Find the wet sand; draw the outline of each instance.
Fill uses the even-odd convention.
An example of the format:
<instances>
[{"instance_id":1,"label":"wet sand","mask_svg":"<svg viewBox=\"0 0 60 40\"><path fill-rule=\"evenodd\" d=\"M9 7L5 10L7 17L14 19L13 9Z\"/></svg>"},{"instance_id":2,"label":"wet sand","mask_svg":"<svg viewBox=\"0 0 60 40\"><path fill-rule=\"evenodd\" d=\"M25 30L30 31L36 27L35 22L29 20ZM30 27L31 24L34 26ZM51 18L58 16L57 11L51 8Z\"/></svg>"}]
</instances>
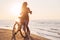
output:
<instances>
[{"instance_id":1,"label":"wet sand","mask_svg":"<svg viewBox=\"0 0 60 40\"><path fill-rule=\"evenodd\" d=\"M11 40L12 34L12 30L4 29L0 29L0 40ZM44 37L38 36L34 34L31 34L31 39L34 40L50 40L45 38ZM16 36L16 40L28 40L26 36L26 38L21 37L21 34L20 36L19 31Z\"/></svg>"}]
</instances>

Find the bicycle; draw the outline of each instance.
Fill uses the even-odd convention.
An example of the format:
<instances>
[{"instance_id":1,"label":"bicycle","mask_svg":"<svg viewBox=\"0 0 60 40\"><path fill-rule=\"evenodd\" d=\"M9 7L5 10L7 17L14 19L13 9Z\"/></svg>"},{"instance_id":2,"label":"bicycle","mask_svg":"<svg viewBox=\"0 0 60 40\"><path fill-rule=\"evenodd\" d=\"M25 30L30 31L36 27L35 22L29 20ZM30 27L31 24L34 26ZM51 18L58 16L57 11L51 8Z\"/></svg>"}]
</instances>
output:
<instances>
[{"instance_id":1,"label":"bicycle","mask_svg":"<svg viewBox=\"0 0 60 40\"><path fill-rule=\"evenodd\" d=\"M28 36L28 39L30 37L30 31L27 25L26 22L22 23L22 22L19 23L19 22L15 22L14 26L13 26L13 30L12 30L12 39L16 40L15 35L20 31L20 33L22 37L25 38L26 36ZM17 25L18 27L17 31L15 32L16 29L15 27ZM24 33L22 32L22 29L23 29ZM25 34L25 35L24 35Z\"/></svg>"}]
</instances>

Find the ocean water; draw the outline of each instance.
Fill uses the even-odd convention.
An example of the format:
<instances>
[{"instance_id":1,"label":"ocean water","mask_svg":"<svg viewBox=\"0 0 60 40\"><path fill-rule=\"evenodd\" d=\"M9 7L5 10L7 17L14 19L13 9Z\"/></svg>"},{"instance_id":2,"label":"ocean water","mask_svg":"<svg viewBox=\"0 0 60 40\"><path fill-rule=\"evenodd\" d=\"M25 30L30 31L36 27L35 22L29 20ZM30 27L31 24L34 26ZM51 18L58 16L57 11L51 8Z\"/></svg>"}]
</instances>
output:
<instances>
[{"instance_id":1,"label":"ocean water","mask_svg":"<svg viewBox=\"0 0 60 40\"><path fill-rule=\"evenodd\" d=\"M41 36L47 38L51 40L60 40L60 21L58 20L31 20L29 24L29 26L31 33ZM0 28L12 29L13 27L14 21L10 20L0 20Z\"/></svg>"}]
</instances>

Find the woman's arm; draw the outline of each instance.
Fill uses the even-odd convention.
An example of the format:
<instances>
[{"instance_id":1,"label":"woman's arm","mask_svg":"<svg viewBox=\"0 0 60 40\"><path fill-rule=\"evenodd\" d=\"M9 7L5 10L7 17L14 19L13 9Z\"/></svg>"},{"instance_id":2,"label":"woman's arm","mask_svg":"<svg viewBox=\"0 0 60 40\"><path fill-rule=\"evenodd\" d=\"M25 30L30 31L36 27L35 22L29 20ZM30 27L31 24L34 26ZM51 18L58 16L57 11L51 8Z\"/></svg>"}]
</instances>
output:
<instances>
[{"instance_id":1,"label":"woman's arm","mask_svg":"<svg viewBox=\"0 0 60 40\"><path fill-rule=\"evenodd\" d=\"M32 14L32 12L28 7L28 13Z\"/></svg>"}]
</instances>

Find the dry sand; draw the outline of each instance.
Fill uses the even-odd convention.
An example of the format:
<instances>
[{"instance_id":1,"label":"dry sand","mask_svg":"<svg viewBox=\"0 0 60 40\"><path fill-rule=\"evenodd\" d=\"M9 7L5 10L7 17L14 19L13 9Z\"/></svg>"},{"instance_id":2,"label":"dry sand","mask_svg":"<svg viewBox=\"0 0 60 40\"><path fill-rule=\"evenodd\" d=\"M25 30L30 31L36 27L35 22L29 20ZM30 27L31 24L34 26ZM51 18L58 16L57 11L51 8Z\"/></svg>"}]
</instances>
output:
<instances>
[{"instance_id":1,"label":"dry sand","mask_svg":"<svg viewBox=\"0 0 60 40\"><path fill-rule=\"evenodd\" d=\"M11 40L12 35L12 31L7 29L0 29L0 40ZM43 37L32 34L31 35L31 39L34 40L49 40L45 38L43 38ZM16 40L28 40L26 37L25 39L22 37L21 36L18 31L18 34L16 36Z\"/></svg>"}]
</instances>

